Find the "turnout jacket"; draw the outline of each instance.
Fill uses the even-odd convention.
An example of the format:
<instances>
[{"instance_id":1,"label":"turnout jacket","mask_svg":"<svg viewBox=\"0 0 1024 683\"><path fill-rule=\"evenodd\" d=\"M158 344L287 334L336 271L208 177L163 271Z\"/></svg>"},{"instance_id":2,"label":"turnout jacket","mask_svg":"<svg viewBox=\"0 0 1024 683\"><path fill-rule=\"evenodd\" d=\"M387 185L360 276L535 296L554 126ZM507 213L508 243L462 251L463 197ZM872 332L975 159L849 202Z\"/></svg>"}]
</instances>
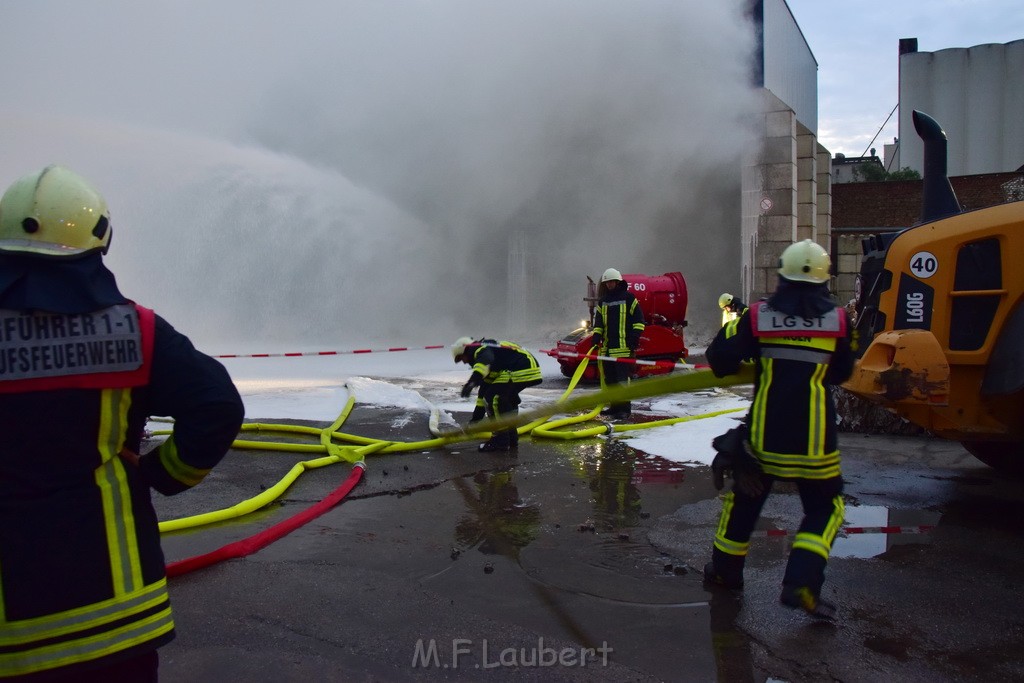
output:
<instances>
[{"instance_id":1,"label":"turnout jacket","mask_svg":"<svg viewBox=\"0 0 1024 683\"><path fill-rule=\"evenodd\" d=\"M594 329L595 342L599 340L603 354L612 357L630 357L635 350L645 326L644 314L634 295L627 290L625 282L614 290L608 290L602 295L595 313Z\"/></svg>"},{"instance_id":2,"label":"turnout jacket","mask_svg":"<svg viewBox=\"0 0 1024 683\"><path fill-rule=\"evenodd\" d=\"M0 679L59 668L62 674L146 652L172 639L174 626L169 602L157 518L150 500L149 487L170 495L198 484L226 453L243 420L243 404L223 365L196 350L188 339L151 311L127 301L88 312L57 313L0 308ZM147 416L173 416L173 434L157 449L132 462L141 445Z\"/></svg>"},{"instance_id":3,"label":"turnout jacket","mask_svg":"<svg viewBox=\"0 0 1024 683\"><path fill-rule=\"evenodd\" d=\"M490 384L538 384L542 379L542 372L535 357L527 350L511 342L483 339L467 346L467 351L471 352L473 374L470 380Z\"/></svg>"},{"instance_id":4,"label":"turnout jacket","mask_svg":"<svg viewBox=\"0 0 1024 683\"><path fill-rule=\"evenodd\" d=\"M707 350L706 357L715 375L721 377L736 373L741 362L751 360L755 363L754 398L747 418L751 445L766 473L783 478L824 479L840 475L835 405L828 387L845 381L852 373L854 358L851 348L851 333L846 311L837 306L815 317L804 318L772 309L766 301L760 301L743 312L741 316L723 326Z\"/></svg>"}]
</instances>

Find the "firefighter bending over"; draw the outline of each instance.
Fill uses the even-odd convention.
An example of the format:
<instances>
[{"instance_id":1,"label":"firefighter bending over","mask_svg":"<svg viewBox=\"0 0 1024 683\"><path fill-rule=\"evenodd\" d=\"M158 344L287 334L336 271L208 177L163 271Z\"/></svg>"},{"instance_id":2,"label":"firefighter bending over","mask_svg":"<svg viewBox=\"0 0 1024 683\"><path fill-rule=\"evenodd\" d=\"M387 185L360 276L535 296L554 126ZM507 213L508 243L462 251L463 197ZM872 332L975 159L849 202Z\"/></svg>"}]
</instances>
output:
<instances>
[{"instance_id":1,"label":"firefighter bending over","mask_svg":"<svg viewBox=\"0 0 1024 683\"><path fill-rule=\"evenodd\" d=\"M593 334L593 343L599 347L598 355L615 358L633 358L645 327L644 314L633 294L628 291L628 284L624 281L620 272L612 267L603 272L599 287L599 300L595 315ZM633 364L603 360L599 362L603 386L614 385L628 381L633 371ZM623 419L631 416L631 402L622 402L609 405L602 413L612 419Z\"/></svg>"},{"instance_id":2,"label":"firefighter bending over","mask_svg":"<svg viewBox=\"0 0 1024 683\"><path fill-rule=\"evenodd\" d=\"M521 400L518 394L526 388L540 384L542 380L541 370L535 358L530 352L511 342L483 338L475 341L468 337L461 337L450 347L454 361L472 366L473 372L461 391L462 398L468 398L475 388L479 388L475 409L470 420L470 425L485 418L499 419L517 415ZM480 452L513 451L518 447L518 431L514 427L493 433L490 439L478 446Z\"/></svg>"},{"instance_id":3,"label":"firefighter bending over","mask_svg":"<svg viewBox=\"0 0 1024 683\"><path fill-rule=\"evenodd\" d=\"M223 365L200 352L160 316L124 297L102 259L111 239L110 215L103 197L81 177L57 165L16 180L0 201L0 534L0 679L76 681L157 681L159 648L175 636L157 520L150 498L150 486L168 496L197 485L227 452L243 420L243 404ZM138 456L148 416L174 417L173 435L149 454Z\"/></svg>"},{"instance_id":4,"label":"firefighter bending over","mask_svg":"<svg viewBox=\"0 0 1024 683\"><path fill-rule=\"evenodd\" d=\"M739 298L730 293L724 293L719 296L718 304L722 312L722 325L724 326L729 322L738 318L747 307Z\"/></svg>"},{"instance_id":5,"label":"firefighter bending over","mask_svg":"<svg viewBox=\"0 0 1024 683\"><path fill-rule=\"evenodd\" d=\"M753 403L744 425L714 440L719 454L712 466L717 488L722 486L722 470L731 470L734 480L732 490L723 496L723 507L713 546L712 559L705 567L705 582L737 590L743 588L743 568L753 530L775 480L792 481L798 486L804 514L791 550L782 583L781 603L824 619L832 618L835 608L820 596L832 543L843 520L844 506L835 406L828 386L844 382L852 373L851 329L845 310L833 303L828 290L830 259L824 249L809 239L788 246L781 255L778 286L773 294L744 311L739 318L722 327L705 354L716 377L735 373L743 361L752 360L756 365Z\"/></svg>"}]
</instances>

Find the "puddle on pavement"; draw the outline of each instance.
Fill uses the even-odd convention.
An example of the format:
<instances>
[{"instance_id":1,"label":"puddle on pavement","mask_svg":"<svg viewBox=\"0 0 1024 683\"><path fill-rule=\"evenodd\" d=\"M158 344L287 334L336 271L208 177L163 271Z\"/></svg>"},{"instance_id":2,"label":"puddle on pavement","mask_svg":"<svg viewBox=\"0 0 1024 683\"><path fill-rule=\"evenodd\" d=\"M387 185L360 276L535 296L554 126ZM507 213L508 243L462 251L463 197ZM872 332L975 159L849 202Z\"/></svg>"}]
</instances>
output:
<instances>
[{"instance_id":1,"label":"puddle on pavement","mask_svg":"<svg viewBox=\"0 0 1024 683\"><path fill-rule=\"evenodd\" d=\"M931 542L930 531L939 521L941 514L933 511L892 509L882 506L846 506L843 530L833 543L831 557L862 558L878 557L895 546L913 544L927 544Z\"/></svg>"},{"instance_id":2,"label":"puddle on pavement","mask_svg":"<svg viewBox=\"0 0 1024 683\"><path fill-rule=\"evenodd\" d=\"M665 571L666 558L646 540L646 531L658 517L674 510L694 496L691 486L707 498L704 481L693 487L683 466L638 452L615 440L589 441L585 444L552 444L540 456L523 448L518 460L489 459L481 462L494 468L452 478L439 486L403 497L385 496L355 500L330 518L344 537L360 528L363 551L376 557L361 560L390 573L401 573L479 614L591 646L608 640L619 663L633 663L667 680L677 673L678 662L667 654L663 663L651 663L650 648L659 646L667 652L679 646L676 634L696 631L708 639L708 598L699 578ZM393 529L402 526L401 543Z\"/></svg>"}]
</instances>

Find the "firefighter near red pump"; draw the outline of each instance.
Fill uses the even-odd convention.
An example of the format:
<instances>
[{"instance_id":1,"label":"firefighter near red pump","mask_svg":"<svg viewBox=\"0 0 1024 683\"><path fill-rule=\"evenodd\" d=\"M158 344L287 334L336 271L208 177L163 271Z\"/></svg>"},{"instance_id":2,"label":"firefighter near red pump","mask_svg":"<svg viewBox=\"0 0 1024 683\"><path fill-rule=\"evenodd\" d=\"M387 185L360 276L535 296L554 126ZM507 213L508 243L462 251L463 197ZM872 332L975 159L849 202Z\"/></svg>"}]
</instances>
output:
<instances>
[{"instance_id":1,"label":"firefighter near red pump","mask_svg":"<svg viewBox=\"0 0 1024 683\"><path fill-rule=\"evenodd\" d=\"M622 278L643 312L646 325L635 354L634 377L643 377L671 372L677 364L685 361L690 353L685 343L684 329L687 325L686 316L688 298L686 282L681 272L670 272L660 275L624 274ZM595 310L598 303L598 284L588 276L587 295L584 299L588 307L588 318L583 325L564 336L553 349L545 351L550 356L557 359L563 375L571 378L584 358L593 347L593 325ZM598 382L597 363L591 363L585 368L581 381Z\"/></svg>"}]
</instances>

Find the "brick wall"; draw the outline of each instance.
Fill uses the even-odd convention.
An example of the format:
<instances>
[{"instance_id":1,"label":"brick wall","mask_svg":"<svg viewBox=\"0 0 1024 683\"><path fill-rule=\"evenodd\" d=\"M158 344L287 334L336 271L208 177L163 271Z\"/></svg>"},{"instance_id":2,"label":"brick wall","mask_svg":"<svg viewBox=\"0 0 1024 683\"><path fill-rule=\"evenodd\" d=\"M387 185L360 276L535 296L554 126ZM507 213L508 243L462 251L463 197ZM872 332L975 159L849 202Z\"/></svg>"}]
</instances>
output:
<instances>
[{"instance_id":1,"label":"brick wall","mask_svg":"<svg viewBox=\"0 0 1024 683\"><path fill-rule=\"evenodd\" d=\"M853 298L855 277L859 270L862 253L861 240L866 235L908 227L918 222L921 210L922 180L908 181L868 182L833 184L832 189L832 221L833 237L831 249L836 275L832 289L837 302L844 304ZM1006 173L951 177L950 181L959 202L966 211L1024 199L1024 173Z\"/></svg>"}]
</instances>

